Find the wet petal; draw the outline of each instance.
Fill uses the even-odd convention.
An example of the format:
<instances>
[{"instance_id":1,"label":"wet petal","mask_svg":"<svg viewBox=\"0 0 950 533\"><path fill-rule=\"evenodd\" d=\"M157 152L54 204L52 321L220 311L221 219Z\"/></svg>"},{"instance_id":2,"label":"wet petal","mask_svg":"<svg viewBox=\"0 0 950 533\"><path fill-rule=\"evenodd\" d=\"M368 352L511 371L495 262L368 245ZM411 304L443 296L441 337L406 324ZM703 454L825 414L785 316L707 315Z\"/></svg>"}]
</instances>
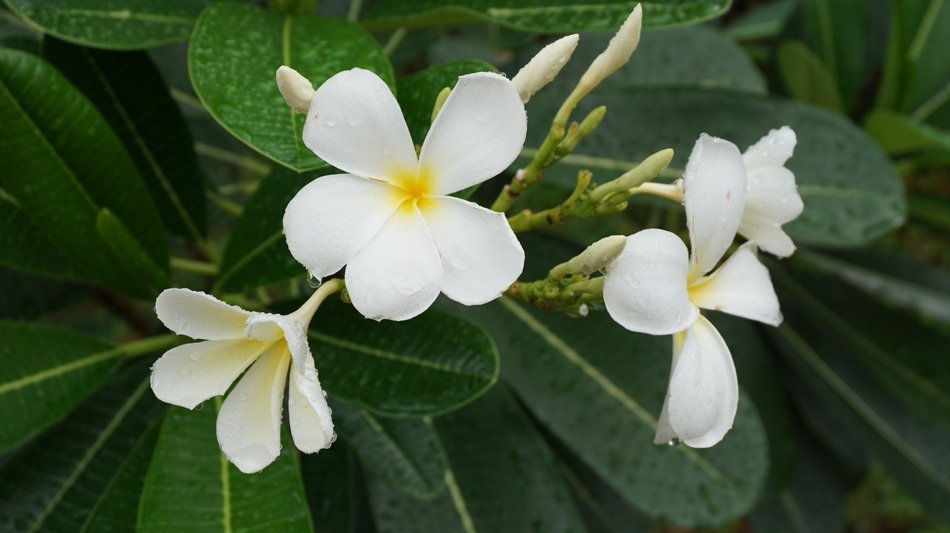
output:
<instances>
[{"instance_id":1,"label":"wet petal","mask_svg":"<svg viewBox=\"0 0 950 533\"><path fill-rule=\"evenodd\" d=\"M668 442L673 437L679 438L686 445L698 448L710 447L719 442L733 425L738 402L738 384L735 370L729 349L716 329L701 315L698 320L687 330L681 351L674 358L668 390L655 441L659 443Z\"/></svg>"},{"instance_id":2,"label":"wet petal","mask_svg":"<svg viewBox=\"0 0 950 533\"><path fill-rule=\"evenodd\" d=\"M238 307L227 304L206 293L180 288L165 289L156 300L155 309L157 317L169 329L178 334L205 340L219 340L243 338L244 324L250 313Z\"/></svg>"},{"instance_id":3,"label":"wet petal","mask_svg":"<svg viewBox=\"0 0 950 533\"><path fill-rule=\"evenodd\" d=\"M748 171L748 194L746 208L737 232L754 242L762 249L780 257L787 257L795 251L794 244L781 228L783 224L795 219L803 212L803 202L796 188L794 173L783 167L766 167Z\"/></svg>"},{"instance_id":4,"label":"wet petal","mask_svg":"<svg viewBox=\"0 0 950 533\"><path fill-rule=\"evenodd\" d=\"M286 343L295 362L302 362L312 357L307 339L307 329L310 324L297 317L296 313L288 315L280 315L268 313L253 313L247 322L246 333L248 337L265 342L272 342L282 339Z\"/></svg>"},{"instance_id":5,"label":"wet petal","mask_svg":"<svg viewBox=\"0 0 950 533\"><path fill-rule=\"evenodd\" d=\"M790 127L784 126L780 128L772 130L744 152L742 157L746 166L749 170L761 167L782 167L792 155L797 142L796 134Z\"/></svg>"},{"instance_id":6,"label":"wet petal","mask_svg":"<svg viewBox=\"0 0 950 533\"><path fill-rule=\"evenodd\" d=\"M414 146L400 108L390 89L376 74L364 69L355 68L335 75L318 88L312 99L303 132L303 142L320 158L344 172L367 178L385 179L395 173L415 170L417 162Z\"/></svg>"},{"instance_id":7,"label":"wet petal","mask_svg":"<svg viewBox=\"0 0 950 533\"><path fill-rule=\"evenodd\" d=\"M740 247L719 269L690 288L690 299L699 307L723 312L775 326L782 322L782 316L777 298L767 269L757 258L754 244L746 243Z\"/></svg>"},{"instance_id":8,"label":"wet petal","mask_svg":"<svg viewBox=\"0 0 950 533\"><path fill-rule=\"evenodd\" d=\"M728 141L702 134L695 144L684 172L683 184L684 190L684 201L691 243L691 256L690 279L696 279L714 268L733 241L746 203L746 179L745 170L737 147Z\"/></svg>"},{"instance_id":9,"label":"wet petal","mask_svg":"<svg viewBox=\"0 0 950 533\"><path fill-rule=\"evenodd\" d=\"M443 271L442 291L450 298L465 305L479 305L495 299L516 280L522 271L524 263L524 252L504 214L492 211L470 202L450 197L435 198L422 212L441 259Z\"/></svg>"},{"instance_id":10,"label":"wet petal","mask_svg":"<svg viewBox=\"0 0 950 533\"><path fill-rule=\"evenodd\" d=\"M687 250L681 239L674 234L664 230L647 229L630 236L623 251L607 268L604 284L604 300L608 313L619 324L632 331L657 335L664 335L684 330L695 321L699 310L689 301L686 282L689 265Z\"/></svg>"},{"instance_id":11,"label":"wet petal","mask_svg":"<svg viewBox=\"0 0 950 533\"><path fill-rule=\"evenodd\" d=\"M319 381L312 357L307 357L301 364L298 359L294 359L295 372L291 371L288 402L290 426L295 445L300 450L306 453L313 453L330 446L335 439L330 409Z\"/></svg>"},{"instance_id":12,"label":"wet petal","mask_svg":"<svg viewBox=\"0 0 950 533\"><path fill-rule=\"evenodd\" d=\"M318 178L300 190L287 206L283 220L284 231L291 254L315 276L321 278L336 272L373 238L398 206L397 190L390 185L345 174L339 174Z\"/></svg>"},{"instance_id":13,"label":"wet petal","mask_svg":"<svg viewBox=\"0 0 950 533\"><path fill-rule=\"evenodd\" d=\"M461 76L433 123L420 152L420 166L435 178L433 195L449 194L486 180L505 170L515 159L522 149L526 135L527 119L524 106L515 88L509 80L497 74L482 72Z\"/></svg>"},{"instance_id":14,"label":"wet petal","mask_svg":"<svg viewBox=\"0 0 950 533\"><path fill-rule=\"evenodd\" d=\"M217 420L217 438L223 453L243 473L258 472L275 460L280 453L280 428L284 389L287 378L287 370L291 359L286 346L283 342L276 342L253 364L226 398L220 409Z\"/></svg>"},{"instance_id":15,"label":"wet petal","mask_svg":"<svg viewBox=\"0 0 950 533\"><path fill-rule=\"evenodd\" d=\"M266 344L241 338L233 340L206 341L182 345L168 351L152 365L151 386L156 397L167 403L191 409L211 397L223 395L234 381L266 348Z\"/></svg>"},{"instance_id":16,"label":"wet petal","mask_svg":"<svg viewBox=\"0 0 950 533\"><path fill-rule=\"evenodd\" d=\"M367 318L373 319L406 320L416 316L426 310L438 295L442 284L443 274L440 257L422 216L416 207L402 206L392 215L375 238L360 251L348 264L345 275L346 287L354 307Z\"/></svg>"}]
</instances>

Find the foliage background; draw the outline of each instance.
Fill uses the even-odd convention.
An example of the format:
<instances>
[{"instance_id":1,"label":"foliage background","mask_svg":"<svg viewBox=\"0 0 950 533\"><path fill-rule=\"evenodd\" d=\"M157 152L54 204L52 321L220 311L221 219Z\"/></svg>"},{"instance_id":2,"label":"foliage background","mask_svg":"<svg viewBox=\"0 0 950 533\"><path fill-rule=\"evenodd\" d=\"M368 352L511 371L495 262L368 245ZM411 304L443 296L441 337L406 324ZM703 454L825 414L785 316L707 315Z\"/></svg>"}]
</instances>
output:
<instances>
[{"instance_id":1,"label":"foliage background","mask_svg":"<svg viewBox=\"0 0 950 533\"><path fill-rule=\"evenodd\" d=\"M395 89L417 143L423 140L435 94L462 73L493 68L512 74L546 42L562 32L583 31L580 48L554 84L530 101L526 163L561 100L632 7L631 2L605 1L597 8L566 0L347 2L207 2L203 0L5 0L0 16L0 393L0 530L152 530L505 531L945 531L950 505L950 372L946 351L950 321L948 161L950 157L950 4L941 0L645 0L647 30L633 61L587 98L579 116L598 104L609 106L605 123L529 193L518 209L550 207L569 195L578 168L590 168L603 183L654 151L672 145L679 170L700 131L728 138L743 148L783 123L796 129L800 143L791 162L807 209L788 230L801 246L791 260L768 262L787 320L778 330L715 316L734 354L743 392L735 427L721 444L709 450L653 446L651 438L669 370L669 340L625 332L600 311L581 319L537 312L507 299L474 309L446 303L407 324L370 323L337 302L318 311L310 337L323 385L331 395L340 442L316 456L301 456L288 444L277 462L260 474L245 477L223 460L214 437L215 401L191 412L158 403L148 389L148 366L176 340L163 332L150 307L156 293L171 285L212 291L242 305L289 307L309 290L301 268L290 257L279 230L283 208L300 186L330 170L298 141L303 120L285 107L272 80L276 66L289 63L317 84L339 70L359 66L377 71ZM534 279L596 238L655 225L683 231L681 208L657 199L634 201L624 215L577 221L522 237L529 259L524 279ZM475 191L473 199L488 204L509 176L503 176Z\"/></svg>"}]
</instances>

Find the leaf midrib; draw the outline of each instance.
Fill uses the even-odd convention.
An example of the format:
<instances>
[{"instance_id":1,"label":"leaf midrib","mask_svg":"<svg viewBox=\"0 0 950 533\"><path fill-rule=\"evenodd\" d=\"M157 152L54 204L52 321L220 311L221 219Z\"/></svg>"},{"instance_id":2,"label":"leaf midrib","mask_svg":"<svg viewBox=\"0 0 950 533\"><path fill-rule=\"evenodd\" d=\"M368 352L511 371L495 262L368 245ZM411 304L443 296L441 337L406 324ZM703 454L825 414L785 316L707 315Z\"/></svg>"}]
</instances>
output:
<instances>
[{"instance_id":1,"label":"leaf midrib","mask_svg":"<svg viewBox=\"0 0 950 533\"><path fill-rule=\"evenodd\" d=\"M51 367L4 383L0 383L0 396L43 381L57 377L78 369L121 356L124 353L122 347L116 347L81 358L73 360L68 363Z\"/></svg>"}]
</instances>

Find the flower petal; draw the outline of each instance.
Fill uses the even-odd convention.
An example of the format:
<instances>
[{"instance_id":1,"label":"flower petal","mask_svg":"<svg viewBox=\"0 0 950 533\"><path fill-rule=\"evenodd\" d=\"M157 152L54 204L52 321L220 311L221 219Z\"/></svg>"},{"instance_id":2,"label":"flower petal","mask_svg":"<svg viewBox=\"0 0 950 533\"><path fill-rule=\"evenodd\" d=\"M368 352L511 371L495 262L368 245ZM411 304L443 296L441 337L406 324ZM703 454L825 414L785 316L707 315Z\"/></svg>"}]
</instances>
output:
<instances>
[{"instance_id":1,"label":"flower petal","mask_svg":"<svg viewBox=\"0 0 950 533\"><path fill-rule=\"evenodd\" d=\"M336 272L373 238L398 206L398 196L395 188L386 184L346 174L323 176L302 188L287 206L283 219L283 225L289 250L295 259L306 267L316 278L322 278Z\"/></svg>"},{"instance_id":2,"label":"flower petal","mask_svg":"<svg viewBox=\"0 0 950 533\"><path fill-rule=\"evenodd\" d=\"M442 284L443 274L440 257L424 220L418 209L407 204L395 212L372 241L350 260L345 273L346 287L354 307L367 318L373 319L406 320L416 316L426 310L438 295Z\"/></svg>"},{"instance_id":3,"label":"flower petal","mask_svg":"<svg viewBox=\"0 0 950 533\"><path fill-rule=\"evenodd\" d=\"M741 235L754 242L762 249L780 257L787 257L796 250L794 244L781 228L781 225L797 218L803 211L803 202L796 188L794 173L783 167L762 167L748 171L747 204L738 231Z\"/></svg>"},{"instance_id":4,"label":"flower petal","mask_svg":"<svg viewBox=\"0 0 950 533\"><path fill-rule=\"evenodd\" d=\"M754 243L746 243L738 248L734 254L718 269L712 274L690 287L690 299L701 308L719 311L775 326L782 322L782 316L777 298L767 268L757 259Z\"/></svg>"},{"instance_id":5,"label":"flower petal","mask_svg":"<svg viewBox=\"0 0 950 533\"><path fill-rule=\"evenodd\" d=\"M763 167L782 167L792 155L797 142L796 134L790 127L784 126L780 128L772 130L744 152L742 158L748 170Z\"/></svg>"},{"instance_id":6,"label":"flower petal","mask_svg":"<svg viewBox=\"0 0 950 533\"><path fill-rule=\"evenodd\" d=\"M303 132L303 142L321 159L345 172L367 178L385 179L395 172L416 170L417 159L409 131L393 93L381 78L368 70L356 68L334 75L320 86L313 96Z\"/></svg>"},{"instance_id":7,"label":"flower petal","mask_svg":"<svg viewBox=\"0 0 950 533\"><path fill-rule=\"evenodd\" d=\"M495 212L470 202L450 197L442 197L434 200L421 211L440 255L444 275L441 289L449 298L466 305L480 305L495 299L517 279L523 269L525 254L503 213Z\"/></svg>"},{"instance_id":8,"label":"flower petal","mask_svg":"<svg viewBox=\"0 0 950 533\"><path fill-rule=\"evenodd\" d=\"M671 334L685 329L696 320L699 313L697 308L689 301L686 282L689 263L686 247L679 237L665 230L647 229L630 236L622 253L607 267L604 283L604 300L608 313L619 324L629 330L656 335Z\"/></svg>"},{"instance_id":9,"label":"flower petal","mask_svg":"<svg viewBox=\"0 0 950 533\"><path fill-rule=\"evenodd\" d=\"M292 435L297 448L306 453L313 453L330 446L335 440L331 412L320 384L312 357L308 357L301 362L295 358L293 364L297 371L291 372L288 401L290 426Z\"/></svg>"},{"instance_id":10,"label":"flower petal","mask_svg":"<svg viewBox=\"0 0 950 533\"><path fill-rule=\"evenodd\" d=\"M180 288L165 289L156 299L155 310L160 321L169 329L178 334L205 340L221 340L243 338L245 323L250 313L236 306L227 304L206 293Z\"/></svg>"},{"instance_id":11,"label":"flower petal","mask_svg":"<svg viewBox=\"0 0 950 533\"><path fill-rule=\"evenodd\" d=\"M226 398L220 409L217 420L217 438L223 453L243 473L258 472L275 460L280 452L280 428L284 390L290 358L286 345L276 341L250 368Z\"/></svg>"},{"instance_id":12,"label":"flower petal","mask_svg":"<svg viewBox=\"0 0 950 533\"><path fill-rule=\"evenodd\" d=\"M735 369L728 347L718 332L708 320L701 316L687 331L680 352L674 352L671 376L654 443L666 443L674 436L690 447L703 448L712 446L720 441L732 426L735 417L738 401L738 385Z\"/></svg>"},{"instance_id":13,"label":"flower petal","mask_svg":"<svg viewBox=\"0 0 950 533\"><path fill-rule=\"evenodd\" d=\"M265 342L272 342L282 339L286 343L294 361L300 363L312 358L307 339L307 329L309 325L309 320L305 321L296 314L284 315L254 312L247 322L246 335L250 338Z\"/></svg>"},{"instance_id":14,"label":"flower petal","mask_svg":"<svg viewBox=\"0 0 950 533\"><path fill-rule=\"evenodd\" d=\"M516 89L508 79L493 73L482 72L461 76L434 121L421 149L419 160L420 168L429 172L435 179L433 195L449 194L486 180L505 170L515 159L522 149L526 135L527 121L526 112Z\"/></svg>"},{"instance_id":15,"label":"flower petal","mask_svg":"<svg viewBox=\"0 0 950 533\"><path fill-rule=\"evenodd\" d=\"M182 345L168 351L152 365L151 386L155 396L163 402L191 409L207 399L224 394L233 382L266 348L266 344L241 338L233 340L206 341Z\"/></svg>"},{"instance_id":16,"label":"flower petal","mask_svg":"<svg viewBox=\"0 0 950 533\"><path fill-rule=\"evenodd\" d=\"M691 281L712 270L733 241L746 203L746 174L738 149L732 142L702 134L695 144L686 167L683 180L685 206L692 250L690 272Z\"/></svg>"}]
</instances>

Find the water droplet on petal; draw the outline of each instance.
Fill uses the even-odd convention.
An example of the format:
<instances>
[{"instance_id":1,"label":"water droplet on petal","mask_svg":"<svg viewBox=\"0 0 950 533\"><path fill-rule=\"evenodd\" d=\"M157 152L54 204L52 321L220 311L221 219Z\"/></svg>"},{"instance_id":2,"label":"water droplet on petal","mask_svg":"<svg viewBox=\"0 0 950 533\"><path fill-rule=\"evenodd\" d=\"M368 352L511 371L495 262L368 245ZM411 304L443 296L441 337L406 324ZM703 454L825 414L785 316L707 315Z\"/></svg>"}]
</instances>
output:
<instances>
[{"instance_id":1,"label":"water droplet on petal","mask_svg":"<svg viewBox=\"0 0 950 533\"><path fill-rule=\"evenodd\" d=\"M245 401L248 399L248 395L245 393L240 393L238 399L241 401Z\"/></svg>"},{"instance_id":2,"label":"water droplet on petal","mask_svg":"<svg viewBox=\"0 0 950 533\"><path fill-rule=\"evenodd\" d=\"M184 377L190 376L192 373L192 371L190 367L181 367L178 372L179 376Z\"/></svg>"},{"instance_id":3,"label":"water droplet on petal","mask_svg":"<svg viewBox=\"0 0 950 533\"><path fill-rule=\"evenodd\" d=\"M308 286L314 289L319 288L322 284L322 278L316 277L312 272L308 272L307 277L307 282Z\"/></svg>"}]
</instances>

